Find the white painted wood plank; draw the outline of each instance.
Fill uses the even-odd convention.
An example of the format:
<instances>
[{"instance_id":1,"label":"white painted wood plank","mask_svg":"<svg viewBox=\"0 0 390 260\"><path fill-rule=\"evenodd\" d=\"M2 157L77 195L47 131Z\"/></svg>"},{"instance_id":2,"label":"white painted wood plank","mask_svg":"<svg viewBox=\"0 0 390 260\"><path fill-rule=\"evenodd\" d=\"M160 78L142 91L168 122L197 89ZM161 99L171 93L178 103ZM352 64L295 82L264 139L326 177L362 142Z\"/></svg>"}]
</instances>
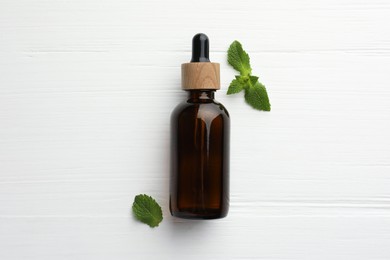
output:
<instances>
[{"instance_id":1,"label":"white painted wood plank","mask_svg":"<svg viewBox=\"0 0 390 260\"><path fill-rule=\"evenodd\" d=\"M390 2L381 0L367 1L348 0L316 1L192 1L120 1L0 0L0 259L155 259L231 259L360 259L381 260L390 258L390 91L388 85L390 81ZM169 116L172 108L186 96L180 90L180 64L189 60L191 36L201 30L211 37L211 59L221 63L222 89L216 96L228 109L232 117L231 186L231 210L228 218L217 221L188 221L171 218L168 211L169 141ZM240 95L226 97L226 89L235 72L226 63L226 50L234 39L240 40L250 55L253 69L268 88L273 112L263 113L251 110ZM152 230L134 220L129 212L132 199L138 193L152 194L163 206L165 219L159 228Z\"/></svg>"}]
</instances>

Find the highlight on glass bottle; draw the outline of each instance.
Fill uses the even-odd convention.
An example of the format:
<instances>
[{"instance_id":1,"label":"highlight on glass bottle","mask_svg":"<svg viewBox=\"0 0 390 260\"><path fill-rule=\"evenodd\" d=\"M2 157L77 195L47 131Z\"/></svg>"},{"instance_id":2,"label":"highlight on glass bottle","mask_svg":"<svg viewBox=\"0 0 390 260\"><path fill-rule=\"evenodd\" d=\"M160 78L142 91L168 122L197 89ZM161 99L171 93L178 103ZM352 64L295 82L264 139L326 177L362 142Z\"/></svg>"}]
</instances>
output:
<instances>
[{"instance_id":1,"label":"highlight on glass bottle","mask_svg":"<svg viewBox=\"0 0 390 260\"><path fill-rule=\"evenodd\" d=\"M209 57L209 38L204 34L198 34L193 37L192 44L192 57L191 62L182 64L182 89L188 92L188 98L175 108L171 116L171 166L170 189L170 210L172 215L176 217L196 219L209 219L222 218L227 215L229 207L229 152L230 130L230 120L228 112L223 105L214 99L215 91L220 89L220 83L219 64L210 62Z\"/></svg>"}]
</instances>

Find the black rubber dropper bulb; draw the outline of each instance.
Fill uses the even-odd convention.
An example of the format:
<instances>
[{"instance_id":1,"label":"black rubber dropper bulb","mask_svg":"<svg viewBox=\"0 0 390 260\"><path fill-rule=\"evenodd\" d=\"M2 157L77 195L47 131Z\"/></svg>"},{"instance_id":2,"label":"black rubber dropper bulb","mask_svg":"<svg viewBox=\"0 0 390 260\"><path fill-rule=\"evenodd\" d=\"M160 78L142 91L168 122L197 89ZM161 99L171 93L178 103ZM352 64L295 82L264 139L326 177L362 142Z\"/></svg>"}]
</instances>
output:
<instances>
[{"instance_id":1,"label":"black rubber dropper bulb","mask_svg":"<svg viewBox=\"0 0 390 260\"><path fill-rule=\"evenodd\" d=\"M199 33L194 36L192 40L192 57L191 62L210 62L209 57L209 41L208 36L202 33Z\"/></svg>"}]
</instances>

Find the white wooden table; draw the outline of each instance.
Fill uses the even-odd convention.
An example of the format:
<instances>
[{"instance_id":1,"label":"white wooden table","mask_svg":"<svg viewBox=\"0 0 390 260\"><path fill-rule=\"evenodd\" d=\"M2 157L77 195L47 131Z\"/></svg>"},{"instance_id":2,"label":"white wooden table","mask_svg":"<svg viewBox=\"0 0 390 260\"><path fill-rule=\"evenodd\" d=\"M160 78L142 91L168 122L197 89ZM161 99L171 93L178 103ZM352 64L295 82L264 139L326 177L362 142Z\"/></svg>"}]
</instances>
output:
<instances>
[{"instance_id":1,"label":"white wooden table","mask_svg":"<svg viewBox=\"0 0 390 260\"><path fill-rule=\"evenodd\" d=\"M115 259L209 259L348 260L353 259L390 260L390 2L385 0L284 1L280 0L248 1L193 1L69 0L0 0L0 260ZM180 89L180 64L189 61L192 35L204 31L211 39L211 60L221 63L222 89L216 96L230 111L232 122L231 161L231 209L227 218L215 221L190 221L171 218L168 210L169 156L169 116L175 105L186 97ZM226 90L235 73L226 63L226 49L237 38L250 54L253 71L268 88L272 109L270 113L255 111L245 104L242 95L226 96ZM134 196L140 193L151 194L163 206L164 220L158 228L152 229L134 220L130 210Z\"/></svg>"}]
</instances>

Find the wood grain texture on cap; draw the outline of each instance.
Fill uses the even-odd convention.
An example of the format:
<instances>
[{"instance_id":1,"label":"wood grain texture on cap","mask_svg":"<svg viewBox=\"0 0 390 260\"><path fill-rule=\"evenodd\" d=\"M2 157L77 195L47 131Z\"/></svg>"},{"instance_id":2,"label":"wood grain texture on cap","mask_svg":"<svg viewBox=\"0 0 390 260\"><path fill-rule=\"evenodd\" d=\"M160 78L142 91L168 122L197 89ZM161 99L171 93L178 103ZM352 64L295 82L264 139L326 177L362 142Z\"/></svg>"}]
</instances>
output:
<instances>
[{"instance_id":1,"label":"wood grain texture on cap","mask_svg":"<svg viewBox=\"0 0 390 260\"><path fill-rule=\"evenodd\" d=\"M199 62L197 63L185 63L181 65L182 73L182 89L186 90L197 89L213 89L217 90L220 89L220 67L219 63L203 62Z\"/></svg>"}]
</instances>

